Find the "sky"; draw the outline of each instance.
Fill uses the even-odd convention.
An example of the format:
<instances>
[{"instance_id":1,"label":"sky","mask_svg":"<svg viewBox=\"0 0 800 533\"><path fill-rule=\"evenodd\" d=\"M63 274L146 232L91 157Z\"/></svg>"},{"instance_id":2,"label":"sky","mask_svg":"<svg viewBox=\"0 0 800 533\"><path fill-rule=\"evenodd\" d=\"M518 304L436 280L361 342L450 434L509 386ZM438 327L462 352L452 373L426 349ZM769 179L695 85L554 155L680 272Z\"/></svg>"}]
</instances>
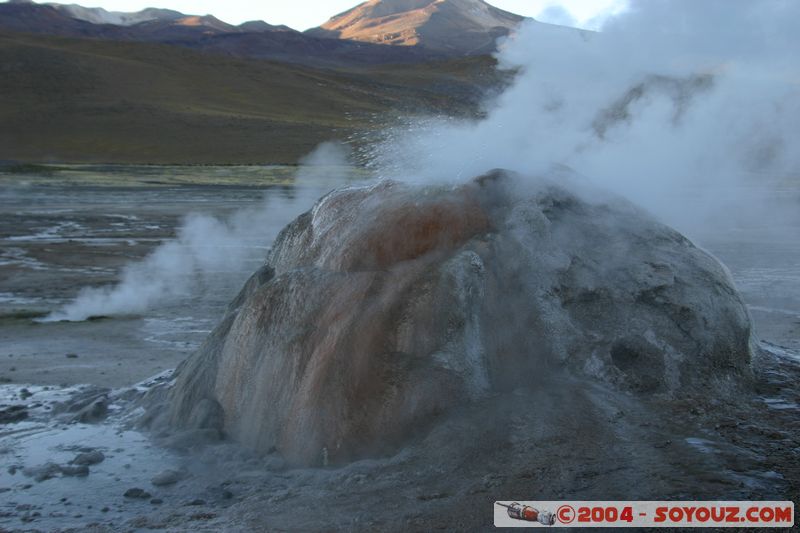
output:
<instances>
[{"instance_id":1,"label":"sky","mask_svg":"<svg viewBox=\"0 0 800 533\"><path fill-rule=\"evenodd\" d=\"M211 14L226 22L237 24L250 20L264 20L271 24L285 24L300 31L319 25L334 15L347 10L358 4L360 0L270 0L259 2L245 0L73 0L78 4L88 7L102 7L111 11L137 11L147 7L169 8L188 14L202 15ZM534 17L541 21L582 27L590 29L598 29L603 20L609 15L623 10L627 0L489 0L493 6L522 15ZM71 3L67 0L63 0L59 3Z\"/></svg>"}]
</instances>

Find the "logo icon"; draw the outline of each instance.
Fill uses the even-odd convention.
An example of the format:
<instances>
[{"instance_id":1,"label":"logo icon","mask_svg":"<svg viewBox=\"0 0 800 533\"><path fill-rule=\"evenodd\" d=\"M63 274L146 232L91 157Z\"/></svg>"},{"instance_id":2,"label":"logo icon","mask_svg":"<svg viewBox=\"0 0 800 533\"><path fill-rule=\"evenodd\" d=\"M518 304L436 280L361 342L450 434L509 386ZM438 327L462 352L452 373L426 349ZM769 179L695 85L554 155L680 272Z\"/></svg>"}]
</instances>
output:
<instances>
[{"instance_id":1,"label":"logo icon","mask_svg":"<svg viewBox=\"0 0 800 533\"><path fill-rule=\"evenodd\" d=\"M556 515L560 523L566 524L570 524L575 520L576 516L575 510L572 506L568 505L563 505L557 509Z\"/></svg>"},{"instance_id":2,"label":"logo icon","mask_svg":"<svg viewBox=\"0 0 800 533\"><path fill-rule=\"evenodd\" d=\"M532 507L523 505L517 502L507 504L500 502L496 502L497 505L506 508L509 517L516 520L531 522L537 522L546 526L552 526L555 522L555 515L548 511L541 511Z\"/></svg>"}]
</instances>

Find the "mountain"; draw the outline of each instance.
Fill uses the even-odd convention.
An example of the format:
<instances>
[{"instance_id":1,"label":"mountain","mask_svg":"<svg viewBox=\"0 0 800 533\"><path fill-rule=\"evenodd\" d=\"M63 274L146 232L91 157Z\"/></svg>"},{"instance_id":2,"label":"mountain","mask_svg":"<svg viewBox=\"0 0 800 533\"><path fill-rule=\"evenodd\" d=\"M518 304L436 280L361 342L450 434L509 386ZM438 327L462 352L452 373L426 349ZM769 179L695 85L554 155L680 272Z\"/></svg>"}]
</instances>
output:
<instances>
[{"instance_id":1,"label":"mountain","mask_svg":"<svg viewBox=\"0 0 800 533\"><path fill-rule=\"evenodd\" d=\"M426 114L475 117L485 91L504 81L489 57L455 58L444 62L319 69L296 64L226 57L175 46L141 42L67 38L0 31L0 159L31 162L220 164L227 163L293 163L322 141L362 136L385 125L398 115Z\"/></svg>"},{"instance_id":2,"label":"mountain","mask_svg":"<svg viewBox=\"0 0 800 533\"><path fill-rule=\"evenodd\" d=\"M134 31L139 39L163 42L172 41L189 38L197 38L205 36L238 33L244 31L236 26L228 24L211 15L201 16L185 16L175 19L160 19L144 21L129 28Z\"/></svg>"},{"instance_id":3,"label":"mountain","mask_svg":"<svg viewBox=\"0 0 800 533\"><path fill-rule=\"evenodd\" d=\"M97 24L73 17L61 10L49 5L41 5L26 1L15 0L11 2L0 3L0 30L31 33L81 37L106 38L122 38L125 34L125 29L120 26L105 24Z\"/></svg>"},{"instance_id":4,"label":"mountain","mask_svg":"<svg viewBox=\"0 0 800 533\"><path fill-rule=\"evenodd\" d=\"M425 46L398 46L313 35L255 20L235 27L211 16L194 16L172 11L151 9L129 14L71 5L41 4L18 0L0 4L0 159L33 162L219 164L232 163L293 163L322 141L355 139L357 145L400 117L441 115L474 118L481 115L483 97L508 81L511 74L497 71L490 56L453 57L453 51ZM450 18L470 35L478 31L454 15ZM441 6L437 13L449 14L451 7Z\"/></svg>"},{"instance_id":5,"label":"mountain","mask_svg":"<svg viewBox=\"0 0 800 533\"><path fill-rule=\"evenodd\" d=\"M182 13L170 9L149 8L136 12L131 13L123 12L111 12L101 8L88 8L75 4L70 5L50 3L48 5L55 9L66 16L95 24L110 24L124 26L128 26L152 20L173 20L185 17Z\"/></svg>"},{"instance_id":6,"label":"mountain","mask_svg":"<svg viewBox=\"0 0 800 533\"><path fill-rule=\"evenodd\" d=\"M419 46L452 54L475 54L493 52L497 38L509 34L523 21L523 17L496 8L481 0L370 0L334 17L320 27L307 31L308 35L390 45Z\"/></svg>"},{"instance_id":7,"label":"mountain","mask_svg":"<svg viewBox=\"0 0 800 533\"><path fill-rule=\"evenodd\" d=\"M198 35L240 33L255 31L286 31L290 28L269 25L262 21L252 21L239 26L228 24L211 15L200 16L184 14L173 10L149 8L134 13L110 12L101 8L87 8L74 4L37 4L27 0L15 0L10 2L0 3L0 29L67 36L81 36L138 40L147 40L177 38L187 35Z\"/></svg>"},{"instance_id":8,"label":"mountain","mask_svg":"<svg viewBox=\"0 0 800 533\"><path fill-rule=\"evenodd\" d=\"M281 31L296 31L284 25L272 25L260 20L253 20L242 23L237 27L245 32Z\"/></svg>"},{"instance_id":9,"label":"mountain","mask_svg":"<svg viewBox=\"0 0 800 533\"><path fill-rule=\"evenodd\" d=\"M335 67L392 63L413 63L443 59L445 54L422 47L389 47L370 43L326 38L303 34L285 26L274 26L262 21L251 21L235 27L211 16L194 16L166 10L145 10L135 14L120 14L92 8L84 12L73 6L35 4L24 0L17 0L13 2L0 3L0 30L57 36L126 41L157 42L190 48L196 50L235 57L274 60L317 66ZM123 15L134 17L153 17L136 23L125 24L101 22L107 20L118 20ZM100 22L89 22L88 17Z\"/></svg>"},{"instance_id":10,"label":"mountain","mask_svg":"<svg viewBox=\"0 0 800 533\"><path fill-rule=\"evenodd\" d=\"M49 3L48 6L69 17L95 24L108 24L120 26L136 26L141 30L157 28L180 27L200 28L204 31L214 33L229 33L279 31L295 31L285 25L275 26L259 20L249 21L236 26L225 23L211 15L200 16L184 14L174 10L155 8L149 8L136 12L110 12L102 8L88 8L75 4L67 5L63 4ZM32 3L25 0L16 0L16 3Z\"/></svg>"}]
</instances>

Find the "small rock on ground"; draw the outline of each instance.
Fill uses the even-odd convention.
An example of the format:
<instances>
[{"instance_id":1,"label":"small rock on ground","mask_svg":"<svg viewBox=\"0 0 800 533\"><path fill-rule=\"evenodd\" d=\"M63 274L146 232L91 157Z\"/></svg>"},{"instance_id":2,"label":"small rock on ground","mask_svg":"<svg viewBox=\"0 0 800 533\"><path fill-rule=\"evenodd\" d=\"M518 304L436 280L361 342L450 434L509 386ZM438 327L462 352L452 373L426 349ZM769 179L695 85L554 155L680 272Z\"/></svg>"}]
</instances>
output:
<instances>
[{"instance_id":1,"label":"small rock on ground","mask_svg":"<svg viewBox=\"0 0 800 533\"><path fill-rule=\"evenodd\" d=\"M151 494L144 490L140 488L131 488L124 493L124 497L128 498L137 499L147 499L151 498Z\"/></svg>"},{"instance_id":2,"label":"small rock on ground","mask_svg":"<svg viewBox=\"0 0 800 533\"><path fill-rule=\"evenodd\" d=\"M78 454L71 462L71 464L76 465L93 465L98 464L104 461L105 456L100 450L94 450L89 452Z\"/></svg>"}]
</instances>

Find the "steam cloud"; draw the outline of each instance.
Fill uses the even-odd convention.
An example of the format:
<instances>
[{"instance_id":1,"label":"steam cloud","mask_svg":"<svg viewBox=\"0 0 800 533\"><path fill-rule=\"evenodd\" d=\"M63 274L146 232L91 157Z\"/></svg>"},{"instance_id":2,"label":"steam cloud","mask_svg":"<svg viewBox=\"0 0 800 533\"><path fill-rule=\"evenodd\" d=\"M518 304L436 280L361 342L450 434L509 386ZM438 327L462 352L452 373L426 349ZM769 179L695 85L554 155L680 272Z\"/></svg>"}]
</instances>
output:
<instances>
[{"instance_id":1,"label":"steam cloud","mask_svg":"<svg viewBox=\"0 0 800 533\"><path fill-rule=\"evenodd\" d=\"M296 183L307 187L299 187L293 197L276 201L268 196L256 207L241 209L225 220L207 215L189 214L178 230L175 238L162 244L143 260L129 265L123 270L120 282L114 286L83 289L74 301L46 317L44 321L82 321L94 316L141 314L156 305L175 300L218 281L227 281L231 275L249 275L248 265L265 258L267 248L279 230L298 215L312 206L321 193L336 187L350 178L346 152L339 144L324 143L302 161L296 177Z\"/></svg>"},{"instance_id":2,"label":"steam cloud","mask_svg":"<svg viewBox=\"0 0 800 533\"><path fill-rule=\"evenodd\" d=\"M735 217L748 224L780 215L796 217L798 213L776 210L774 188L798 176L800 166L800 35L796 27L800 14L800 2L790 0L641 0L632 2L628 11L607 21L599 34L530 22L504 44L498 57L502 67L520 69L515 84L488 107L488 119L471 123L443 121L415 125L410 132L394 133L373 155L373 164L389 176L415 176L421 181L462 180L500 166L524 173L546 173L563 164L604 188L620 193L689 234L719 217Z\"/></svg>"},{"instance_id":3,"label":"steam cloud","mask_svg":"<svg viewBox=\"0 0 800 533\"><path fill-rule=\"evenodd\" d=\"M384 142L367 150L370 163L380 176L422 182L461 181L500 167L528 174L552 174L554 168L570 167L591 184L624 195L689 235L715 221L768 224L784 216L796 225L800 218L796 203L782 210L774 190L800 176L800 34L795 26L800 18L800 1L785 0L633 0L626 12L609 19L598 33L529 22L504 43L498 57L502 68L520 69L514 85L487 106L488 116L482 121L427 120L389 132ZM281 214L268 202L257 209L244 210L225 222L205 216L189 216L173 242L166 243L142 262L126 268L121 284L109 289L90 289L49 319L81 320L96 314L135 313L191 289L192 278L185 273L227 270L264 254L266 224L279 227L313 203L315 196L304 196ZM325 144L304 163L305 178L331 177L331 168L337 168L330 186L347 178L341 150Z\"/></svg>"}]
</instances>

